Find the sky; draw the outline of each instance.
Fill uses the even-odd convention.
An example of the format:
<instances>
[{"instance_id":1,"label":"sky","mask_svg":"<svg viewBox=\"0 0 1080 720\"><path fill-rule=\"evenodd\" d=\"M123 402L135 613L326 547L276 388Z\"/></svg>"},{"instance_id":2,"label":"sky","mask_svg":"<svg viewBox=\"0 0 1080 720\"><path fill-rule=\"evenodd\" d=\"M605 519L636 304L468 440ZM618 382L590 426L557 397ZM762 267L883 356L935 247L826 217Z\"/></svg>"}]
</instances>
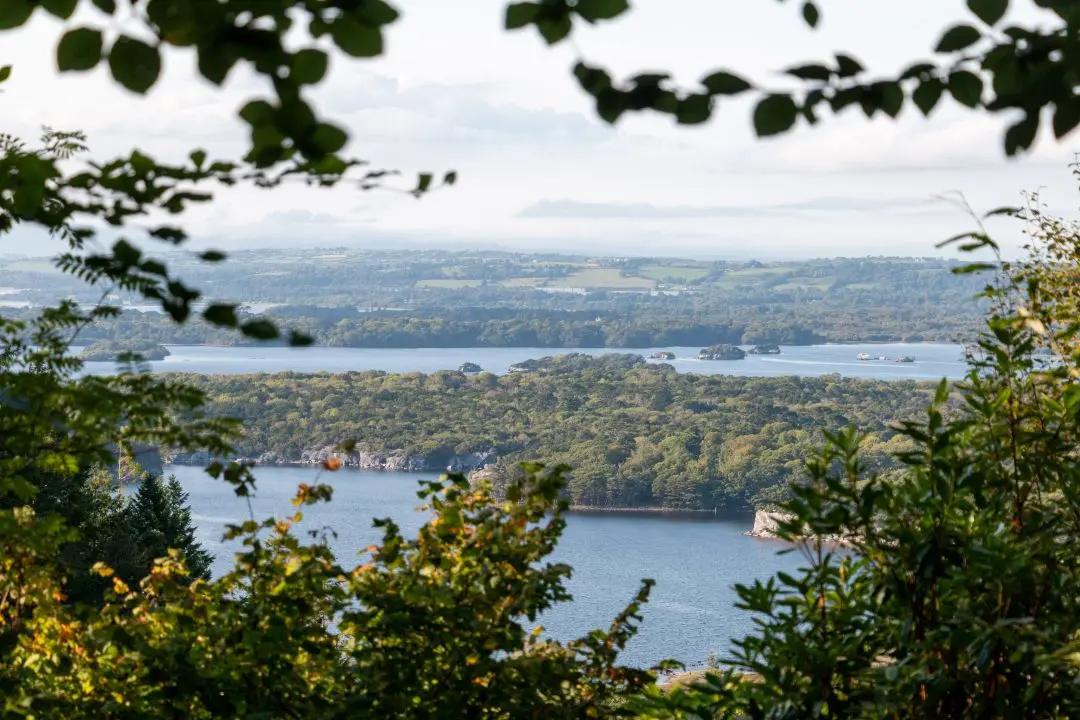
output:
<instances>
[{"instance_id":1,"label":"sky","mask_svg":"<svg viewBox=\"0 0 1080 720\"><path fill-rule=\"evenodd\" d=\"M1055 213L1075 217L1075 186L1068 167L1080 145L1080 132L1057 143L1044 132L1035 151L1018 160L1005 159L1000 140L1009 117L976 115L945 99L929 120L907 105L898 120L868 120L856 109L776 139L757 140L750 125L751 103L740 98L723 102L711 123L689 129L657 116L631 116L612 127L595 118L590 101L569 74L578 55L623 77L636 72L664 70L688 87L713 69L728 68L761 83L783 87L781 69L846 51L883 76L929 56L943 28L969 17L962 0L819 0L823 18L816 32L804 26L797 3L772 0L635 0L631 14L613 23L578 29L573 43L548 48L533 31L507 32L501 28L504 3L497 0L396 0L403 17L388 30L386 56L371 62L334 55L329 76L310 96L323 115L351 131L348 153L403 172L402 188L415 172L456 170L459 183L418 200L401 192L297 187L227 191L183 219L197 246L227 249L259 247L468 247L748 259L878 255L940 256L935 243L974 224L954 200L961 195L977 211L1020 202L1022 191L1040 190ZM198 146L221 158L239 158L248 136L235 111L262 88L249 72L235 70L221 90L196 77L192 52L169 51L162 80L143 98L112 84L103 67L87 74L57 75L52 58L63 24L39 11L27 27L2 35L0 62L15 65L3 94L0 130L33 137L42 125L87 131L93 156L102 159L137 148L163 159L179 159ZM39 253L55 250L42 237L22 231L0 239L0 252ZM1031 0L1013 0L1014 19L1042 21ZM1016 225L991 225L1008 250L1020 239ZM101 24L103 17L89 8L68 22Z\"/></svg>"}]
</instances>

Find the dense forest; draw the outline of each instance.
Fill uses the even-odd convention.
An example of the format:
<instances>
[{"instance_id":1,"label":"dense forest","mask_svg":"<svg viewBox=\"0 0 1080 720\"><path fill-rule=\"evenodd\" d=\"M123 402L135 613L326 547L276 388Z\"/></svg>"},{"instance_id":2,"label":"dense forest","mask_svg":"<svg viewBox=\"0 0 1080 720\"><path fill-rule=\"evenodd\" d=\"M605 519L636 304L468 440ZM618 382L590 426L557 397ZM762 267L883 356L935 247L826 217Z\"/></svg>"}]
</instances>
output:
<instances>
[{"instance_id":1,"label":"dense forest","mask_svg":"<svg viewBox=\"0 0 1080 720\"><path fill-rule=\"evenodd\" d=\"M887 454L902 448L887 423L919 415L932 397L932 386L905 381L856 381L835 376L758 378L678 374L665 365L650 365L637 355L612 355L599 358L571 355L542 360L535 371L498 377L489 373L467 376L459 372L392 374L381 372L304 375L289 373L255 376L189 376L190 381L208 393L212 413L242 418L246 435L236 448L245 456L265 462L317 461L341 441L356 440L358 452L380 454L373 467L388 455L399 454L399 467L445 469L448 464L473 465L496 462L496 476L526 458L568 463L573 469L569 487L573 503L587 506L744 509L777 500L788 483L803 476L805 460L822 441L822 429L840 429L853 423L868 433L865 457L872 467L889 467ZM355 452L350 463L362 462Z\"/></svg>"},{"instance_id":2,"label":"dense forest","mask_svg":"<svg viewBox=\"0 0 1080 720\"><path fill-rule=\"evenodd\" d=\"M899 312L888 318L866 312L788 312L773 316L766 307L742 306L696 315L619 314L608 312L530 310L510 311L481 309L411 314L388 311L364 313L351 309L278 308L263 313L283 326L310 334L318 345L342 347L408 348L413 347L459 347L640 348L674 346L706 346L720 343L806 345L824 342L952 342L970 339L975 325L959 318L945 319ZM81 341L135 341L149 343L232 345L246 341L204 322L194 321L180 327L158 313L125 312L121 318L103 320L81 332Z\"/></svg>"}]
</instances>

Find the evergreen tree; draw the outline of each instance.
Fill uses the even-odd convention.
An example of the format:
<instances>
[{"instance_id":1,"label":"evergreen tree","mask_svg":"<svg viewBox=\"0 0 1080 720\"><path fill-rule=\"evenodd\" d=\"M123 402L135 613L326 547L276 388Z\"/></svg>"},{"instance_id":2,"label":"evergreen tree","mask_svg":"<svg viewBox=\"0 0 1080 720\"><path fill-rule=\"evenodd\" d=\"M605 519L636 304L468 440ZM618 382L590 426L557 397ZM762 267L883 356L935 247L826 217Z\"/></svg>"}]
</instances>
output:
<instances>
[{"instance_id":1,"label":"evergreen tree","mask_svg":"<svg viewBox=\"0 0 1080 720\"><path fill-rule=\"evenodd\" d=\"M127 509L127 525L134 540L139 564L148 572L155 559L166 556L169 549L177 549L183 553L192 579L209 579L212 557L197 541L186 494L174 475L165 480L157 475L145 473Z\"/></svg>"}]
</instances>

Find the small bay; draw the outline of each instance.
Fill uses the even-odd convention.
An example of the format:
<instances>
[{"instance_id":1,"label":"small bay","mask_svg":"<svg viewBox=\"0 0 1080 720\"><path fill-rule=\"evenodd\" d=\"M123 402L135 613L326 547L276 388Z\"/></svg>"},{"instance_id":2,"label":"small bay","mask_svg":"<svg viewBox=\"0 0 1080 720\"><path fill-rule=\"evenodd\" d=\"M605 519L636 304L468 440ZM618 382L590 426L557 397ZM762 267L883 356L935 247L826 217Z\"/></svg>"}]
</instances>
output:
<instances>
[{"instance_id":1,"label":"small bay","mask_svg":"<svg viewBox=\"0 0 1080 720\"><path fill-rule=\"evenodd\" d=\"M623 656L624 663L644 667L666 658L675 658L692 667L704 665L711 651L722 656L732 640L753 631L751 616L735 607L734 584L765 578L779 570L792 572L805 562L799 553L777 554L784 544L746 536L753 519L715 519L710 516L693 518L643 514L623 515L615 513L572 514L561 542L552 560L569 564L575 570L568 586L575 600L555 607L539 619L549 636L565 641L607 625L634 595L643 577L658 581L644 613L644 625ZM374 518L392 517L410 537L424 521L416 494L419 480L435 478L430 474L372 472L344 470L323 479L335 486L333 501L306 509L298 533L328 526L338 534L330 543L346 567L368 546L381 540L381 533L370 524ZM225 526L248 519L248 505L224 482L213 480L197 467L171 466L166 472L175 474L187 491L200 542L215 555L213 573L219 576L230 567L237 544L221 542ZM250 505L254 518L283 517L295 511L290 502L299 482L312 482L317 470L312 467L257 467L258 484Z\"/></svg>"}]
</instances>

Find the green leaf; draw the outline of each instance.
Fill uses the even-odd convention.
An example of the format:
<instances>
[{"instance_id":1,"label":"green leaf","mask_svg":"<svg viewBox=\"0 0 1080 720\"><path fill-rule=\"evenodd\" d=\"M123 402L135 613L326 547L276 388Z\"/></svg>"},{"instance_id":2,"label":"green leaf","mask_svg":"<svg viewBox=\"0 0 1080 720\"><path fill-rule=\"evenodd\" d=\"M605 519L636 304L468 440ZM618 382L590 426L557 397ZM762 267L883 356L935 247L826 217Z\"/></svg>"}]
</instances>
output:
<instances>
[{"instance_id":1,"label":"green leaf","mask_svg":"<svg viewBox=\"0 0 1080 720\"><path fill-rule=\"evenodd\" d=\"M766 97L760 101L755 108L753 115L753 122L756 133L760 137L766 137L780 134L789 130L795 123L798 113L798 109L793 99L789 95L774 94Z\"/></svg>"},{"instance_id":2,"label":"green leaf","mask_svg":"<svg viewBox=\"0 0 1080 720\"><path fill-rule=\"evenodd\" d=\"M1039 122L1039 113L1035 111L1026 115L1024 119L1014 124L1007 129L1004 139L1004 147L1006 155L1011 157L1031 146L1037 134Z\"/></svg>"},{"instance_id":3,"label":"green leaf","mask_svg":"<svg viewBox=\"0 0 1080 720\"><path fill-rule=\"evenodd\" d=\"M113 257L122 264L128 266L133 266L138 263L141 258L141 251L126 240L120 239L113 245Z\"/></svg>"},{"instance_id":4,"label":"green leaf","mask_svg":"<svg viewBox=\"0 0 1080 720\"><path fill-rule=\"evenodd\" d=\"M538 30L546 42L550 45L554 45L569 35L572 29L572 21L568 14L549 19L543 19L539 20L535 23Z\"/></svg>"},{"instance_id":5,"label":"green leaf","mask_svg":"<svg viewBox=\"0 0 1080 720\"><path fill-rule=\"evenodd\" d=\"M314 345L314 338L305 333L297 331L290 331L288 343L292 347L308 347Z\"/></svg>"},{"instance_id":6,"label":"green leaf","mask_svg":"<svg viewBox=\"0 0 1080 720\"><path fill-rule=\"evenodd\" d=\"M806 0L802 7L802 14L805 21L809 27L816 28L820 19L820 13L815 3L811 0Z\"/></svg>"},{"instance_id":7,"label":"green leaf","mask_svg":"<svg viewBox=\"0 0 1080 720\"><path fill-rule=\"evenodd\" d=\"M442 181L444 185L451 186L455 184L457 179L457 173L454 171L449 171L445 173Z\"/></svg>"},{"instance_id":8,"label":"green leaf","mask_svg":"<svg viewBox=\"0 0 1080 720\"><path fill-rule=\"evenodd\" d=\"M417 186L414 192L416 194L421 194L427 191L431 186L433 178L432 173L421 173L418 178Z\"/></svg>"},{"instance_id":9,"label":"green leaf","mask_svg":"<svg viewBox=\"0 0 1080 720\"><path fill-rule=\"evenodd\" d=\"M93 4L100 10L105 13L111 15L116 12L116 4L115 0L92 0Z\"/></svg>"},{"instance_id":10,"label":"green leaf","mask_svg":"<svg viewBox=\"0 0 1080 720\"><path fill-rule=\"evenodd\" d=\"M275 112L274 108L267 102L263 100L252 100L245 104L241 109L239 113L240 117L251 126L263 125L272 122Z\"/></svg>"},{"instance_id":11,"label":"green leaf","mask_svg":"<svg viewBox=\"0 0 1080 720\"><path fill-rule=\"evenodd\" d=\"M203 150L193 150L189 156L195 166L200 169L203 167L207 158L207 153Z\"/></svg>"},{"instance_id":12,"label":"green leaf","mask_svg":"<svg viewBox=\"0 0 1080 720\"><path fill-rule=\"evenodd\" d=\"M573 10L581 17L591 23L603 20L611 20L628 11L630 7L628 0L578 0Z\"/></svg>"},{"instance_id":13,"label":"green leaf","mask_svg":"<svg viewBox=\"0 0 1080 720\"><path fill-rule=\"evenodd\" d=\"M981 101L983 85L981 78L969 71L960 70L952 73L949 78L949 90L955 100L968 107L977 107Z\"/></svg>"},{"instance_id":14,"label":"green leaf","mask_svg":"<svg viewBox=\"0 0 1080 720\"><path fill-rule=\"evenodd\" d=\"M161 57L158 49L142 41L127 35L121 35L112 46L109 55L109 66L114 79L130 91L142 94L151 88L159 77L161 69Z\"/></svg>"},{"instance_id":15,"label":"green leaf","mask_svg":"<svg viewBox=\"0 0 1080 720\"><path fill-rule=\"evenodd\" d=\"M103 44L102 34L100 30L84 27L68 30L61 38L57 46L56 56L58 69L62 72L67 71L85 71L94 68L101 60Z\"/></svg>"},{"instance_id":16,"label":"green leaf","mask_svg":"<svg viewBox=\"0 0 1080 720\"><path fill-rule=\"evenodd\" d=\"M1074 96L1065 101L1057 101L1052 122L1052 126L1055 138L1060 139L1071 132L1080 121L1080 103Z\"/></svg>"},{"instance_id":17,"label":"green leaf","mask_svg":"<svg viewBox=\"0 0 1080 720\"><path fill-rule=\"evenodd\" d=\"M940 99L944 91L945 87L944 83L934 77L921 83L912 93L912 99L915 104L925 116L928 116Z\"/></svg>"},{"instance_id":18,"label":"green leaf","mask_svg":"<svg viewBox=\"0 0 1080 720\"><path fill-rule=\"evenodd\" d=\"M347 54L353 57L371 58L382 54L384 47L382 33L379 28L366 26L355 21L348 17L340 17L331 24L331 36L338 47Z\"/></svg>"},{"instance_id":19,"label":"green leaf","mask_svg":"<svg viewBox=\"0 0 1080 720\"><path fill-rule=\"evenodd\" d=\"M712 112L712 97L707 94L692 94L680 100L676 112L676 119L679 124L688 125L701 124L708 120Z\"/></svg>"},{"instance_id":20,"label":"green leaf","mask_svg":"<svg viewBox=\"0 0 1080 720\"><path fill-rule=\"evenodd\" d=\"M239 58L233 46L222 43L210 43L198 48L198 67L200 74L215 85L221 85L224 81L233 66Z\"/></svg>"},{"instance_id":21,"label":"green leaf","mask_svg":"<svg viewBox=\"0 0 1080 720\"><path fill-rule=\"evenodd\" d=\"M948 29L941 38L936 47L936 52L942 53L946 53L959 51L971 46L981 39L981 33L974 27L969 25L961 24Z\"/></svg>"},{"instance_id":22,"label":"green leaf","mask_svg":"<svg viewBox=\"0 0 1080 720\"><path fill-rule=\"evenodd\" d=\"M532 23L536 20L540 7L537 3L531 2L516 2L508 5L506 9L504 25L505 29L510 30L520 29Z\"/></svg>"},{"instance_id":23,"label":"green leaf","mask_svg":"<svg viewBox=\"0 0 1080 720\"><path fill-rule=\"evenodd\" d=\"M701 83L710 93L718 95L737 95L752 89L752 85L741 77L725 71L717 71L708 75L701 80Z\"/></svg>"},{"instance_id":24,"label":"green leaf","mask_svg":"<svg viewBox=\"0 0 1080 720\"><path fill-rule=\"evenodd\" d=\"M614 124L618 119L627 109L627 99L625 94L611 89L596 94L596 101L597 112L601 119L610 124Z\"/></svg>"},{"instance_id":25,"label":"green leaf","mask_svg":"<svg viewBox=\"0 0 1080 720\"><path fill-rule=\"evenodd\" d=\"M837 75L841 78L845 78L854 76L864 71L863 66L851 56L844 54L836 54L837 68Z\"/></svg>"},{"instance_id":26,"label":"green leaf","mask_svg":"<svg viewBox=\"0 0 1080 720\"><path fill-rule=\"evenodd\" d=\"M214 304L206 308L203 313L204 318L212 324L225 327L236 327L239 323L236 311L236 306L231 304Z\"/></svg>"},{"instance_id":27,"label":"green leaf","mask_svg":"<svg viewBox=\"0 0 1080 720\"><path fill-rule=\"evenodd\" d=\"M936 66L930 63L924 62L920 62L910 65L900 76L900 80L915 78L923 78L927 75L935 70Z\"/></svg>"},{"instance_id":28,"label":"green leaf","mask_svg":"<svg viewBox=\"0 0 1080 720\"><path fill-rule=\"evenodd\" d=\"M343 130L335 125L327 123L319 123L316 128L313 135L313 142L323 153L328 154L334 153L342 149L348 141L348 134Z\"/></svg>"},{"instance_id":29,"label":"green leaf","mask_svg":"<svg viewBox=\"0 0 1080 720\"><path fill-rule=\"evenodd\" d=\"M324 77L328 68L328 55L320 49L308 48L298 51L292 58L290 74L290 79L297 83L310 85L319 83Z\"/></svg>"},{"instance_id":30,"label":"green leaf","mask_svg":"<svg viewBox=\"0 0 1080 720\"><path fill-rule=\"evenodd\" d=\"M12 65L5 65L0 67L0 84L8 79L9 79L12 73Z\"/></svg>"},{"instance_id":31,"label":"green leaf","mask_svg":"<svg viewBox=\"0 0 1080 720\"><path fill-rule=\"evenodd\" d=\"M880 107L886 114L893 118L897 117L902 107L904 97L904 93L898 82L882 82L876 86L880 99Z\"/></svg>"},{"instance_id":32,"label":"green leaf","mask_svg":"<svg viewBox=\"0 0 1080 720\"><path fill-rule=\"evenodd\" d=\"M828 81L832 76L832 70L823 65L813 64L791 67L783 72L799 79L808 80Z\"/></svg>"},{"instance_id":33,"label":"green leaf","mask_svg":"<svg viewBox=\"0 0 1080 720\"><path fill-rule=\"evenodd\" d=\"M244 323L240 328L244 335L257 340L272 340L280 337L280 332L274 323L265 319L254 319Z\"/></svg>"},{"instance_id":34,"label":"green leaf","mask_svg":"<svg viewBox=\"0 0 1080 720\"><path fill-rule=\"evenodd\" d=\"M1009 4L1009 0L967 0L967 6L981 21L990 26L994 25L1003 18L1007 11Z\"/></svg>"},{"instance_id":35,"label":"green leaf","mask_svg":"<svg viewBox=\"0 0 1080 720\"><path fill-rule=\"evenodd\" d=\"M384 0L362 0L356 13L356 19L362 24L366 24L375 27L391 24L399 18L400 14L396 9ZM355 2L350 2L346 5L355 5Z\"/></svg>"},{"instance_id":36,"label":"green leaf","mask_svg":"<svg viewBox=\"0 0 1080 720\"><path fill-rule=\"evenodd\" d=\"M52 15L61 19L68 19L74 12L77 6L78 0L40 0L40 6Z\"/></svg>"},{"instance_id":37,"label":"green leaf","mask_svg":"<svg viewBox=\"0 0 1080 720\"><path fill-rule=\"evenodd\" d=\"M21 26L27 22L33 13L34 8L34 4L26 0L2 0L0 3L0 30L12 29Z\"/></svg>"}]
</instances>

